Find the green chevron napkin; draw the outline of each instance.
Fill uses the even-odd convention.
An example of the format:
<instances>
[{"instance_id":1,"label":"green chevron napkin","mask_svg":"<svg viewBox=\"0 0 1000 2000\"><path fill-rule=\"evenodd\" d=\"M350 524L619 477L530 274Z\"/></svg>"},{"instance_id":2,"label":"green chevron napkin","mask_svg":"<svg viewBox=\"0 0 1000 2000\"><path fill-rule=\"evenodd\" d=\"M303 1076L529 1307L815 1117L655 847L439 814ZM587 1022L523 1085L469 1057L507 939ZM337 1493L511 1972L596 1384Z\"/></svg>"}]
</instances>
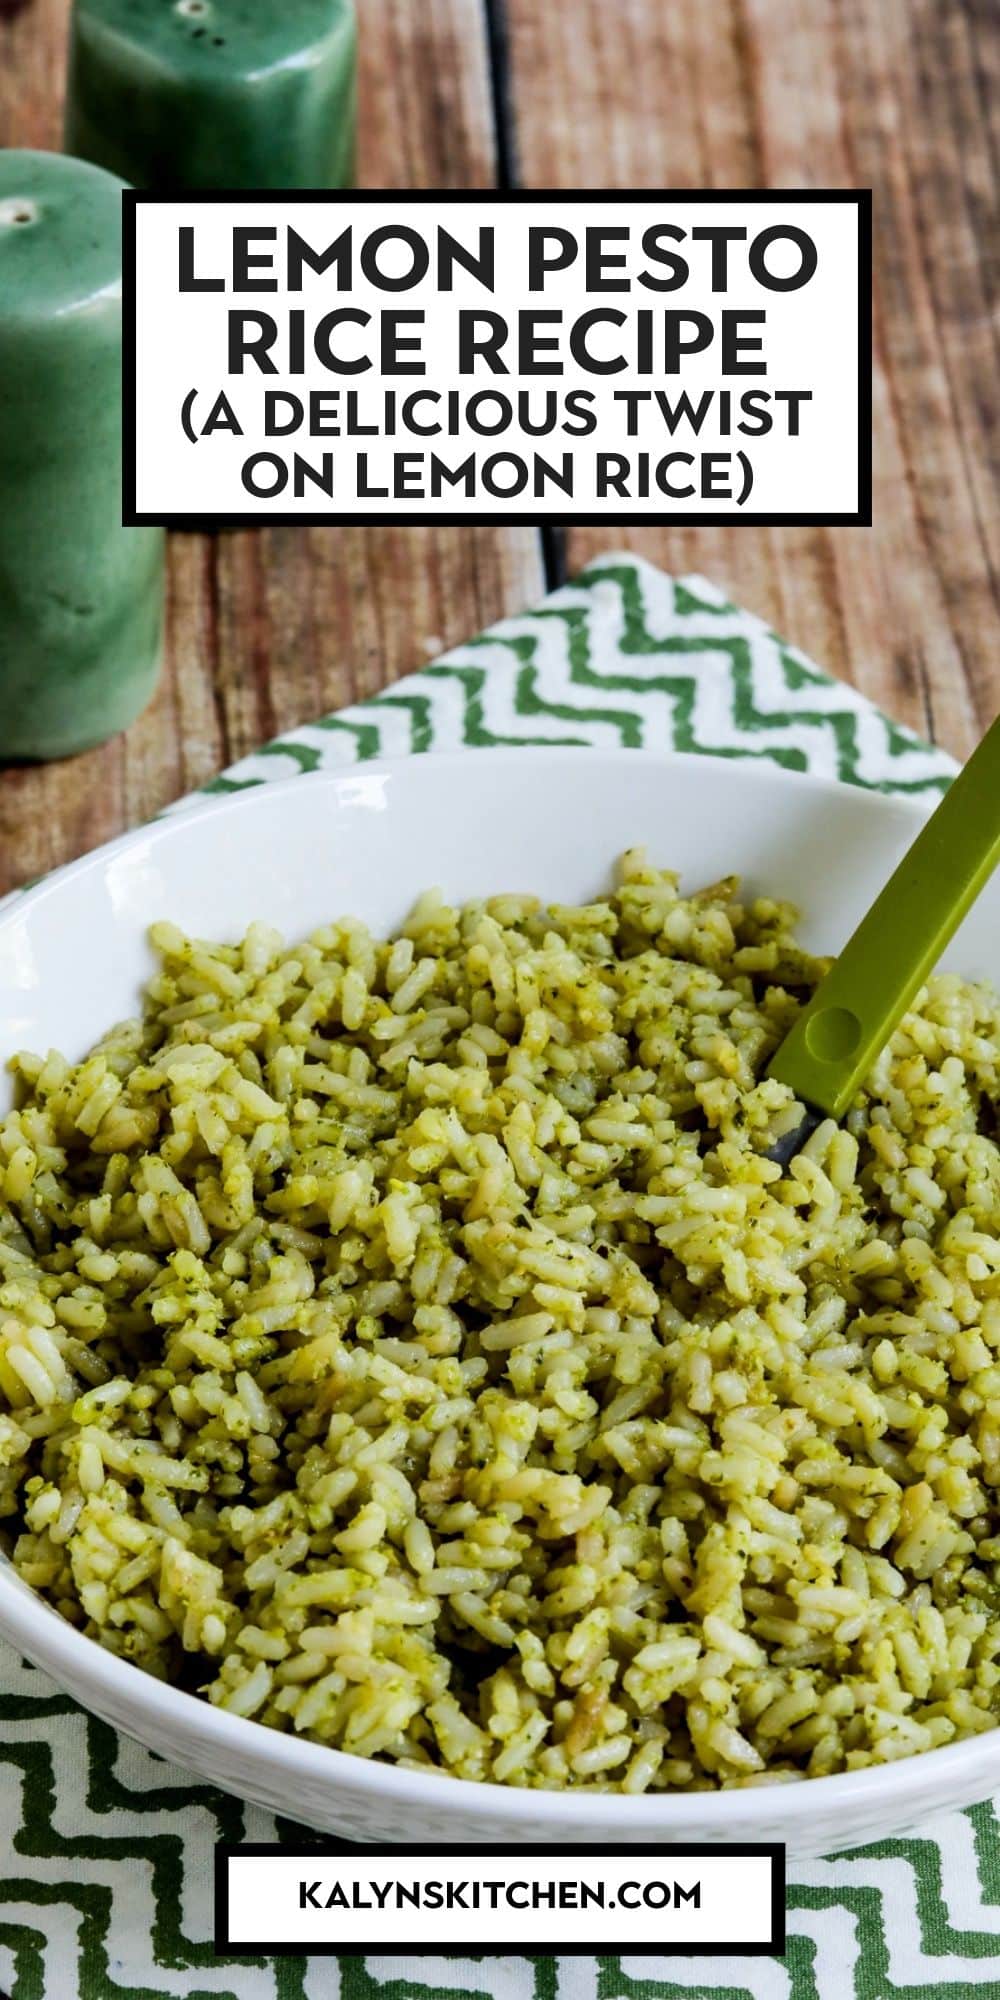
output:
<instances>
[{"instance_id":1,"label":"green chevron napkin","mask_svg":"<svg viewBox=\"0 0 1000 2000\"><path fill-rule=\"evenodd\" d=\"M0 1990L18 2000L361 2000L705 2000L1000 2000L1000 1824L992 1804L938 1818L914 1836L793 1868L789 1890L788 1947L784 1960L452 1956L343 1958L219 1959L212 1951L212 1852L216 1841L295 1841L295 1824L212 1791L87 1715L40 1674L0 1647ZM881 714L699 578L672 579L630 555L604 557L533 610L509 619L376 697L289 733L205 787L214 794L380 755L516 743L610 744L763 759L885 791L942 790L955 768L951 760ZM197 810L197 795L170 810Z\"/></svg>"}]
</instances>

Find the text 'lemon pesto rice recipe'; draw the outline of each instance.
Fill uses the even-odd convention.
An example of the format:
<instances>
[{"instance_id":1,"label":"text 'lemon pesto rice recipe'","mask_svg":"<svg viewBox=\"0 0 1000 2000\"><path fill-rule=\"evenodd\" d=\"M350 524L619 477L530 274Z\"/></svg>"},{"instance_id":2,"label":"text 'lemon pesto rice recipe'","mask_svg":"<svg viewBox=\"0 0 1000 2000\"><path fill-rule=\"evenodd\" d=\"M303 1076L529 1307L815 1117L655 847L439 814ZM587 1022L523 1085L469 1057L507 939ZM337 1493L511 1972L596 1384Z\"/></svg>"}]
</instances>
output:
<instances>
[{"instance_id":1,"label":"text 'lemon pesto rice recipe'","mask_svg":"<svg viewBox=\"0 0 1000 2000\"><path fill-rule=\"evenodd\" d=\"M393 941L344 918L293 947L259 924L237 945L201 944L160 923L143 1019L114 1028L84 1062L16 1056L16 1107L0 1125L0 1500L17 1571L100 1645L237 1713L349 1752L498 1783L643 1792L801 1779L891 1759L993 1727L1000 1679L1000 1153L992 1135L1000 1082L1000 1004L988 988L940 974L921 993L843 1124L824 1123L785 1175L764 1153L796 1109L762 1069L825 967L795 944L789 907L741 897L735 877L689 897L633 850L607 900L568 909L511 893L456 909L428 893Z\"/></svg>"}]
</instances>

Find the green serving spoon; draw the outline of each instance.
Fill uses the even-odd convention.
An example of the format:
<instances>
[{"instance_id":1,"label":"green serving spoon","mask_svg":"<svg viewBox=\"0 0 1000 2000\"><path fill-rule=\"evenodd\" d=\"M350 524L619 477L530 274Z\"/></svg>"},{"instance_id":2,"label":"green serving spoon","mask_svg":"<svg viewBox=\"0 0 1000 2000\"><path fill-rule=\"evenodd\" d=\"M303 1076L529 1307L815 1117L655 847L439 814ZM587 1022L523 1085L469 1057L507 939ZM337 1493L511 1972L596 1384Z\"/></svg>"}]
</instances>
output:
<instances>
[{"instance_id":1,"label":"green serving spoon","mask_svg":"<svg viewBox=\"0 0 1000 2000\"><path fill-rule=\"evenodd\" d=\"M805 1108L805 1116L770 1148L770 1156L784 1166L797 1154L824 1117L842 1117L871 1067L1000 860L1000 716L955 779L769 1062L767 1074L790 1087Z\"/></svg>"}]
</instances>

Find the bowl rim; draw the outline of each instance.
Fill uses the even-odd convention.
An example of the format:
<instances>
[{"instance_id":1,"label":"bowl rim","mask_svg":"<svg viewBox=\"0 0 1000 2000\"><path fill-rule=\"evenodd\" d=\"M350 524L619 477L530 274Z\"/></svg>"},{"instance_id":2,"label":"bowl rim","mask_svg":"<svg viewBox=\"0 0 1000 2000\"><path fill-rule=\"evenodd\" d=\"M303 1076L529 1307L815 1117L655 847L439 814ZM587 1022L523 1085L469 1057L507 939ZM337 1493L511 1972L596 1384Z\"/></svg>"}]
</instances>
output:
<instances>
[{"instance_id":1,"label":"bowl rim","mask_svg":"<svg viewBox=\"0 0 1000 2000\"><path fill-rule=\"evenodd\" d=\"M835 1840L837 1817L875 1808L924 1814L979 1772L972 1794L985 1798L1000 1775L1000 1729L891 1761L822 1777L764 1780L714 1790L634 1794L503 1785L368 1759L241 1717L156 1677L134 1663L107 1651L67 1621L3 1562L0 1566L0 1635L83 1707L115 1714L114 1727L141 1740L158 1727L189 1742L193 1763L201 1746L211 1743L251 1770L291 1784L300 1775L349 1796L447 1814L455 1808L499 1826L563 1829L571 1801L608 1829L668 1838L672 1829L697 1830L723 1840L731 1821L762 1817L791 1831L826 1817ZM455 763L469 769L470 751L460 750L371 759L249 784L235 794L197 796L104 844L0 902L0 933L76 880L142 843L160 843L195 818L238 815L252 805L274 809L292 788L299 796L303 780L333 792L361 778L433 772L438 781ZM891 793L758 760L697 753L558 745L511 745L477 750L474 768L569 760L632 766L637 756L667 773L678 766L738 765L739 783L785 793L789 787L841 798L845 789L863 792L879 814L918 825L934 809L935 795ZM141 1717L139 1728L118 1720L123 1709Z\"/></svg>"},{"instance_id":2,"label":"bowl rim","mask_svg":"<svg viewBox=\"0 0 1000 2000\"><path fill-rule=\"evenodd\" d=\"M158 815L120 834L0 898L0 929L29 906L35 907L63 889L67 881L99 870L107 861L152 841L158 843L175 827L182 827L203 816L226 817L254 806L270 806L289 794L300 797L304 780L314 789L335 791L360 779L396 778L433 767L434 771L467 770L473 756L476 769L522 765L526 759L570 766L580 763L633 767L637 759L664 770L722 767L740 785L790 794L798 789L841 801L845 792L875 803L875 811L919 823L928 818L939 800L928 791L900 792L776 764L767 755L738 752L730 758L719 753L559 744L529 743L409 753L376 758L360 758L351 763L241 782L239 790L227 793L193 792L167 805Z\"/></svg>"}]
</instances>

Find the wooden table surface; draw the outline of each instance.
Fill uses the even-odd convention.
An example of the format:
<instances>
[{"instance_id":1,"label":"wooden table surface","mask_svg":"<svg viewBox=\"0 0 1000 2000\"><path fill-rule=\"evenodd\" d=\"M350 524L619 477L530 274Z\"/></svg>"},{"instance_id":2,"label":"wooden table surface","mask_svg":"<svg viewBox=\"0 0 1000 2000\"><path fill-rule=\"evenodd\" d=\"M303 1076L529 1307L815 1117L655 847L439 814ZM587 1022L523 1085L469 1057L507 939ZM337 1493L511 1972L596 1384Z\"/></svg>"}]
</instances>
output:
<instances>
[{"instance_id":1,"label":"wooden table surface","mask_svg":"<svg viewBox=\"0 0 1000 2000\"><path fill-rule=\"evenodd\" d=\"M993 0L358 0L362 40L361 177L368 186L872 186L875 196L874 526L870 529L673 528L542 533L521 527L270 530L171 541L167 664L159 695L133 729L101 750L55 766L0 771L0 893L141 820L280 729L363 696L538 595L602 547L632 545L673 570L703 572L899 717L961 755L1000 705L997 286L1000 155L1000 29ZM0 0L0 145L58 147L68 0Z\"/></svg>"}]
</instances>

